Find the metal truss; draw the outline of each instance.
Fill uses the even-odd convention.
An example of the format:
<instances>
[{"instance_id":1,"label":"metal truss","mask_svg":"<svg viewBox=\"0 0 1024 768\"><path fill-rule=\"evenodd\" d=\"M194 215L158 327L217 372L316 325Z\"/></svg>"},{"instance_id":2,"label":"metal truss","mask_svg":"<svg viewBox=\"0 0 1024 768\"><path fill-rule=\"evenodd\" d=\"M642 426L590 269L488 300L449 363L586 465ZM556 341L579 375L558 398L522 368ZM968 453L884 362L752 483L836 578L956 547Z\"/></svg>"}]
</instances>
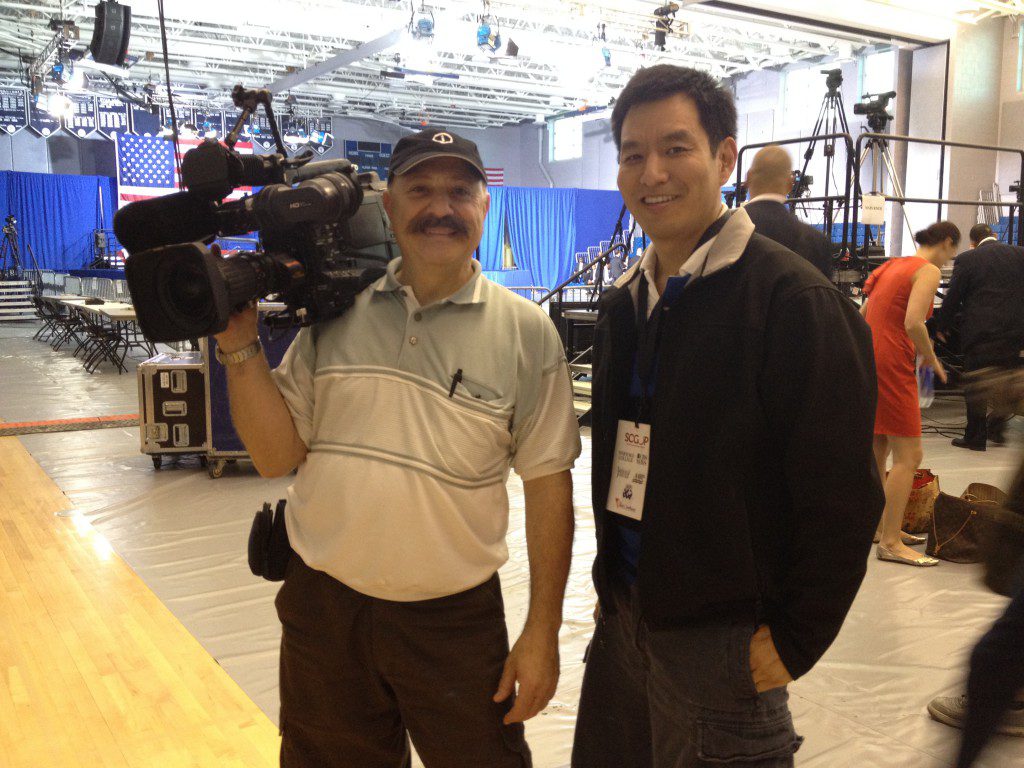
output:
<instances>
[{"instance_id":1,"label":"metal truss","mask_svg":"<svg viewBox=\"0 0 1024 768\"><path fill-rule=\"evenodd\" d=\"M299 114L346 114L414 125L424 120L459 127L490 127L520 123L584 108L607 106L637 68L664 61L702 68L721 78L809 59L824 61L879 42L882 38L816 29L810 21L805 25L782 24L739 12L683 1L663 51L653 50L655 0L489 0L414 0L417 9L423 1L434 12L438 34L425 51L410 40L301 83L303 70L331 59L358 46L408 24L411 14L410 0L278 0L260 14L257 1L228 14L220 3L181 0L167 4L170 65L175 95L183 104L220 109L230 107L229 91L236 82L265 86L294 74L295 111ZM61 13L84 30L77 48L83 51L94 21L94 0L0 0L0 84L25 84L25 69L53 36L47 22ZM121 76L122 85L132 91L149 83L158 101L166 98L158 23L151 4L137 4L133 11L130 54L138 59ZM484 55L475 47L472 33L483 14L506 42L514 38L520 49L519 56ZM957 11L979 20L993 15L1020 14L1024 0L961 2ZM98 92L113 93L107 80L89 74L90 86ZM913 6L913 0L878 0L892 5ZM445 25L459 28L459 38L443 34Z\"/></svg>"}]
</instances>

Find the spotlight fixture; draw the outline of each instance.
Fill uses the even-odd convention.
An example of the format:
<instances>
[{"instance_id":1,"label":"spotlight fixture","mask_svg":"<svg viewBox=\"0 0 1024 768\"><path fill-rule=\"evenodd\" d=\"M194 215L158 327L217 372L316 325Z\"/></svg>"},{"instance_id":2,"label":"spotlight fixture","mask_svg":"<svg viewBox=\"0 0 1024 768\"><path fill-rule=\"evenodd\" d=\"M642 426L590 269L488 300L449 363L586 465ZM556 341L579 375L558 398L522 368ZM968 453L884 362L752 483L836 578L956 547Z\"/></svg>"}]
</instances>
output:
<instances>
[{"instance_id":1,"label":"spotlight fixture","mask_svg":"<svg viewBox=\"0 0 1024 768\"><path fill-rule=\"evenodd\" d=\"M435 22L434 16L432 10L422 3L418 11L414 8L414 0L410 0L410 5L412 9L409 26L410 33L413 37L418 39L427 38L432 38L434 34Z\"/></svg>"},{"instance_id":2,"label":"spotlight fixture","mask_svg":"<svg viewBox=\"0 0 1024 768\"><path fill-rule=\"evenodd\" d=\"M674 2L669 2L664 5L657 8L652 12L655 17L655 31L654 44L655 48L664 52L668 33L671 31L672 25L675 20L675 15L679 9L679 4Z\"/></svg>"},{"instance_id":3,"label":"spotlight fixture","mask_svg":"<svg viewBox=\"0 0 1024 768\"><path fill-rule=\"evenodd\" d=\"M492 27L488 19L481 19L477 30L476 39L477 46L486 53L495 53L501 46L501 40L500 31L496 26Z\"/></svg>"}]
</instances>

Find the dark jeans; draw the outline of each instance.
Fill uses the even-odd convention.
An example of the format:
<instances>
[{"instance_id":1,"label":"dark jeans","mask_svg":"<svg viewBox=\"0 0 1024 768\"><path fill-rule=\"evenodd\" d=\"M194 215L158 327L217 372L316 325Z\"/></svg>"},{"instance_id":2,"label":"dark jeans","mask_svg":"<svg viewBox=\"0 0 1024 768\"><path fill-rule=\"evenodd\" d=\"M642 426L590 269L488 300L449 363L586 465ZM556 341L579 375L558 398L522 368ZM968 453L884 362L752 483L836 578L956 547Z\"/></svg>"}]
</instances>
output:
<instances>
[{"instance_id":1,"label":"dark jeans","mask_svg":"<svg viewBox=\"0 0 1024 768\"><path fill-rule=\"evenodd\" d=\"M427 768L530 768L531 762L522 724L504 726L501 720L513 702L492 702L509 649L498 575L476 588L444 598L406 603L380 600L359 593L292 556L276 605L283 627L280 674L282 748L280 764L286 768L407 768L411 763L409 737Z\"/></svg>"},{"instance_id":2,"label":"dark jeans","mask_svg":"<svg viewBox=\"0 0 1024 768\"><path fill-rule=\"evenodd\" d=\"M619 586L612 597L615 613L601 616L588 650L572 758L572 768L696 768L734 764L749 768L789 768L802 739L794 731L785 687L757 694L749 667L749 642L756 628L752 622L714 622L666 630L649 630L639 613L636 587Z\"/></svg>"},{"instance_id":3,"label":"dark jeans","mask_svg":"<svg viewBox=\"0 0 1024 768\"><path fill-rule=\"evenodd\" d=\"M965 441L973 445L985 446L989 438L989 429L1003 430L1005 419L994 416L990 425L988 405L984 398L973 397L969 387L965 398L967 421L964 437ZM1014 368L1020 364L1019 350L1005 350L987 348L965 354L965 372L973 372L987 367Z\"/></svg>"},{"instance_id":4,"label":"dark jeans","mask_svg":"<svg viewBox=\"0 0 1024 768\"><path fill-rule=\"evenodd\" d=\"M1019 588L1004 614L982 638L974 649L971 655L967 692L968 706L956 768L970 768L994 732L1001 719L1018 692L1024 687L1024 571L1018 579Z\"/></svg>"}]
</instances>

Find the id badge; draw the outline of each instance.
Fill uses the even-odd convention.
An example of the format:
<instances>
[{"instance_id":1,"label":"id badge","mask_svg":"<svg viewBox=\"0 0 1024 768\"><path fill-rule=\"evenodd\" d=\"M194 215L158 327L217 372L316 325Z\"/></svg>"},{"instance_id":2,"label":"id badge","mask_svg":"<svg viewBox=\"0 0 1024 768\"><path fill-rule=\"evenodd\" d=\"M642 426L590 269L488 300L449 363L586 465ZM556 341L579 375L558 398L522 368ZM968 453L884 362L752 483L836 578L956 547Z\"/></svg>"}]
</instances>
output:
<instances>
[{"instance_id":1,"label":"id badge","mask_svg":"<svg viewBox=\"0 0 1024 768\"><path fill-rule=\"evenodd\" d=\"M611 481L606 506L609 511L640 521L642 518L650 452L651 425L642 423L638 425L630 420L620 420L618 424Z\"/></svg>"}]
</instances>

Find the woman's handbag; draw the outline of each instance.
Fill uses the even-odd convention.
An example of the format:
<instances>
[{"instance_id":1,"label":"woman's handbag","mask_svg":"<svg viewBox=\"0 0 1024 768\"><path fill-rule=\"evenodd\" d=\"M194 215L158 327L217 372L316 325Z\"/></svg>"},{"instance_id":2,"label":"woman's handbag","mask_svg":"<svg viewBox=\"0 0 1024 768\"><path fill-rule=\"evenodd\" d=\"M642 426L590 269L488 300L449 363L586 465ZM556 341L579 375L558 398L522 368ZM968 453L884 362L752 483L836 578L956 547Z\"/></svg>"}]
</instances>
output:
<instances>
[{"instance_id":1,"label":"woman's handbag","mask_svg":"<svg viewBox=\"0 0 1024 768\"><path fill-rule=\"evenodd\" d=\"M1024 466L1022 466L1013 481L1008 498L1001 507L985 511L986 523L983 528L980 543L980 554L985 567L984 581L987 587L1000 595L1011 597L1023 586L1021 582L1024 572Z\"/></svg>"},{"instance_id":2,"label":"woman's handbag","mask_svg":"<svg viewBox=\"0 0 1024 768\"><path fill-rule=\"evenodd\" d=\"M956 563L975 563L981 560L980 542L989 519L983 513L996 509L1007 501L1006 494L993 486L981 483L971 483L959 498L940 492L934 506L926 550L927 554L934 557Z\"/></svg>"},{"instance_id":3,"label":"woman's handbag","mask_svg":"<svg viewBox=\"0 0 1024 768\"><path fill-rule=\"evenodd\" d=\"M938 477L928 469L920 469L915 472L913 486L904 515L902 530L909 533L921 534L930 531L933 507L940 491Z\"/></svg>"}]
</instances>

